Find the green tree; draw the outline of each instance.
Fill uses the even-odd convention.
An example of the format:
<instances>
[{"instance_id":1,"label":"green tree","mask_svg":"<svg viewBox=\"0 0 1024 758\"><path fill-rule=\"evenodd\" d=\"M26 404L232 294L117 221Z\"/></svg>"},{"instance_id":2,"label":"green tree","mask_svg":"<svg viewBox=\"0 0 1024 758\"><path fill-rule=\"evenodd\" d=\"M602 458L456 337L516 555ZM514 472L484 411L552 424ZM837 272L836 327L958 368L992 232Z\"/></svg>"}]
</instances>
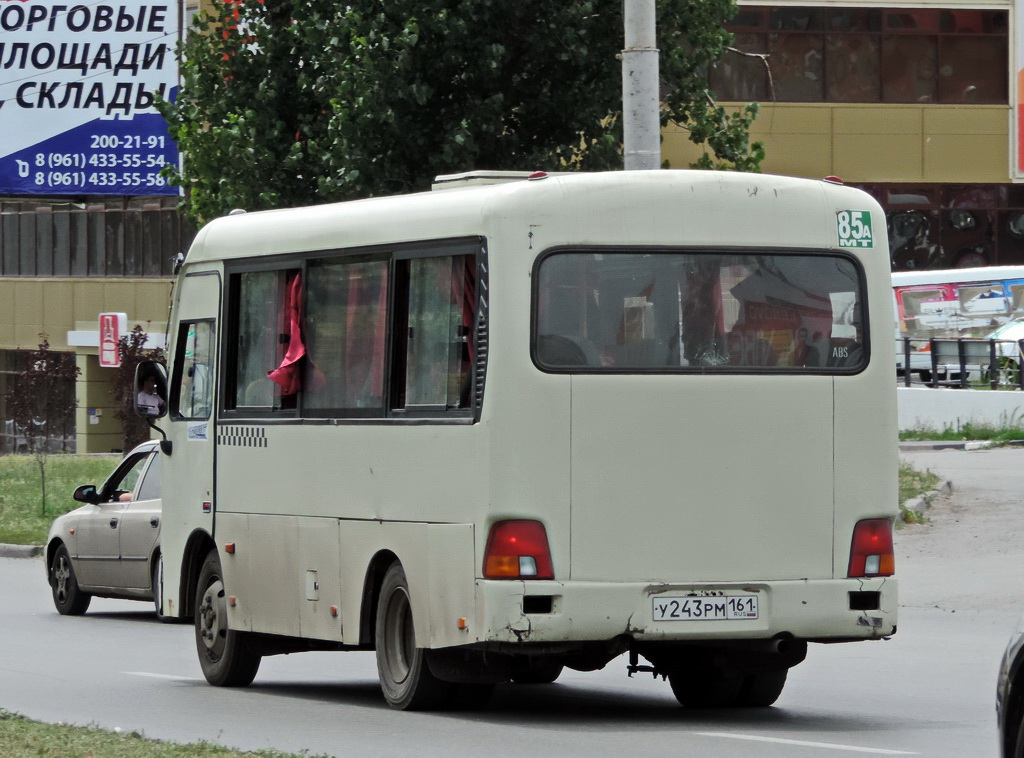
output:
<instances>
[{"instance_id":1,"label":"green tree","mask_svg":"<svg viewBox=\"0 0 1024 758\"><path fill-rule=\"evenodd\" d=\"M241 207L252 210L426 189L435 175L471 169L607 170L621 167L621 64L617 58L624 42L621 0L565 0L555 3L536 0L269 0L218 0L214 13L201 13L181 48L182 86L175 101L159 104L184 157L182 172L170 166L164 174L186 189L183 208L197 223ZM664 101L662 119L681 124L706 151L698 167L757 170L764 153L759 143L749 144L748 129L758 110L755 103L732 115L718 105L707 88L707 68L721 57L732 38L721 26L736 13L734 0L661 0L657 6Z\"/></svg>"},{"instance_id":2,"label":"green tree","mask_svg":"<svg viewBox=\"0 0 1024 758\"><path fill-rule=\"evenodd\" d=\"M51 350L47 339L40 334L41 341L37 350L28 352L24 369L15 376L15 380L6 397L7 411L14 424L16 439L24 436L26 451L34 457L39 467L41 494L41 514L46 515L46 463L53 448L63 449L70 430L74 428L74 416L77 403L75 396L75 382L80 372L72 355Z\"/></svg>"}]
</instances>

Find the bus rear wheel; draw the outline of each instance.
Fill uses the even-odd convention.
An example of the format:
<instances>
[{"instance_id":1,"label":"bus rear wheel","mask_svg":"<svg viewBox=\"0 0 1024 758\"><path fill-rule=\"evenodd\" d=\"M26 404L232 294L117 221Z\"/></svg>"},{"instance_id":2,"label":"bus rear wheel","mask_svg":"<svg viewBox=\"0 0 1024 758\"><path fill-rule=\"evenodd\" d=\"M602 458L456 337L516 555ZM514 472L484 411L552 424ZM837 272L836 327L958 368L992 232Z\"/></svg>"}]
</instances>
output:
<instances>
[{"instance_id":1,"label":"bus rear wheel","mask_svg":"<svg viewBox=\"0 0 1024 758\"><path fill-rule=\"evenodd\" d=\"M388 705L397 710L422 710L440 708L448 705L451 685L439 679L431 672L427 660L428 650L416 647L413 615L407 579L402 565L397 561L389 567L384 577L377 606L375 634L376 659L381 688Z\"/></svg>"},{"instance_id":2,"label":"bus rear wheel","mask_svg":"<svg viewBox=\"0 0 1024 758\"><path fill-rule=\"evenodd\" d=\"M737 705L745 679L740 676L731 676L717 670L707 670L692 672L675 672L668 675L669 682L672 690L679 703L687 709L725 708Z\"/></svg>"},{"instance_id":3,"label":"bus rear wheel","mask_svg":"<svg viewBox=\"0 0 1024 758\"><path fill-rule=\"evenodd\" d=\"M744 679L742 687L736 704L742 707L767 707L773 705L783 691L788 675L788 669L763 672L747 675Z\"/></svg>"},{"instance_id":4,"label":"bus rear wheel","mask_svg":"<svg viewBox=\"0 0 1024 758\"><path fill-rule=\"evenodd\" d=\"M250 650L245 633L228 629L227 606L219 556L215 548L207 556L201 569L197 586L195 614L195 634L197 650L204 676L210 684L217 686L247 686L255 679L262 657Z\"/></svg>"}]
</instances>

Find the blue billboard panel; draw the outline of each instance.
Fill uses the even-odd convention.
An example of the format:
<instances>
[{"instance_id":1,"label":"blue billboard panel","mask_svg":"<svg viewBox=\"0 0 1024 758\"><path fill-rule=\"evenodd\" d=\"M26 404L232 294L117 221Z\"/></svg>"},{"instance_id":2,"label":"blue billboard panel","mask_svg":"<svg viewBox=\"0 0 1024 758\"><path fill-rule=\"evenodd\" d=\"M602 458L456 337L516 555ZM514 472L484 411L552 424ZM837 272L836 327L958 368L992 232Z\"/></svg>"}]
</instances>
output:
<instances>
[{"instance_id":1,"label":"blue billboard panel","mask_svg":"<svg viewBox=\"0 0 1024 758\"><path fill-rule=\"evenodd\" d=\"M153 107L154 93L173 100L177 84L177 64L173 48L179 36L177 3L133 0L88 5L48 0L0 0L0 194L143 195L178 194L159 174L164 165L178 163L178 153L164 120Z\"/></svg>"}]
</instances>

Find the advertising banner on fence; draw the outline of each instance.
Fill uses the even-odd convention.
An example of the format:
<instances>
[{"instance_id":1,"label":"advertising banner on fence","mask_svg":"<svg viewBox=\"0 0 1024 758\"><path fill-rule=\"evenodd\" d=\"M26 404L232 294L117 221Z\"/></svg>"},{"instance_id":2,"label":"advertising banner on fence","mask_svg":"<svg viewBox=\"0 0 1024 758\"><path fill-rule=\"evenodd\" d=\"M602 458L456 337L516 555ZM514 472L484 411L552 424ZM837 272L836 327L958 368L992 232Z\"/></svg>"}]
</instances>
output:
<instances>
[{"instance_id":1,"label":"advertising banner on fence","mask_svg":"<svg viewBox=\"0 0 1024 758\"><path fill-rule=\"evenodd\" d=\"M153 92L171 100L177 85L175 46L180 32L177 0L116 0L75 4L74 0L0 0L0 195L20 194L73 195L89 194L134 195L178 194L158 173L166 163L177 164L178 154L165 122L153 106Z\"/></svg>"}]
</instances>

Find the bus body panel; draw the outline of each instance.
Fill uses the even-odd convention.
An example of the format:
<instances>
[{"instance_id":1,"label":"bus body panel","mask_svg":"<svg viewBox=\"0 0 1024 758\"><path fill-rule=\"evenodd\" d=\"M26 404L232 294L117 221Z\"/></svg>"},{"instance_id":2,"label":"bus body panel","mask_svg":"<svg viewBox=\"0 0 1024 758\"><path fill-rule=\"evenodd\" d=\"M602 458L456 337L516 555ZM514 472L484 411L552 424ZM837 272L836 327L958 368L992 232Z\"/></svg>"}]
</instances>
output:
<instances>
[{"instance_id":1,"label":"bus body panel","mask_svg":"<svg viewBox=\"0 0 1024 758\"><path fill-rule=\"evenodd\" d=\"M693 377L684 389L670 376L634 377L573 376L572 467L572 579L693 582L833 578L832 541L819 538L833 529L832 377L717 376ZM780 445L771 430L801 430ZM615 402L621 395L644 402Z\"/></svg>"},{"instance_id":2,"label":"bus body panel","mask_svg":"<svg viewBox=\"0 0 1024 758\"><path fill-rule=\"evenodd\" d=\"M162 461L172 477L162 484L161 548L163 557L163 612L171 617L190 613L186 601L189 581L196 580L183 571L183 557L188 537L196 532L213 533L213 502L215 463L214 447L215 423L212 416L206 421L176 420L170 416L166 424L168 436L173 446L173 454ZM219 263L191 266L182 273L175 287L169 331L170 349L167 355L172 356L180 340L176 325L199 320L209 323L215 339L219 333L218 320L220 316L222 269Z\"/></svg>"},{"instance_id":3,"label":"bus body panel","mask_svg":"<svg viewBox=\"0 0 1024 758\"><path fill-rule=\"evenodd\" d=\"M646 641L675 641L771 639L780 635L816 641L843 641L877 639L896 633L898 580L891 578L848 580L681 584L673 583L658 584L618 582L531 582L529 595L553 595L553 613L522 613L523 583L480 582L479 595L488 615L483 619L487 640L518 644L580 640L580 627L590 630L587 639L611 639L624 634ZM728 595L758 595L759 617L751 620L684 620L656 622L652 619L652 605L661 597L704 596L710 601ZM850 592L879 592L879 611L851 611L848 600Z\"/></svg>"}]
</instances>

